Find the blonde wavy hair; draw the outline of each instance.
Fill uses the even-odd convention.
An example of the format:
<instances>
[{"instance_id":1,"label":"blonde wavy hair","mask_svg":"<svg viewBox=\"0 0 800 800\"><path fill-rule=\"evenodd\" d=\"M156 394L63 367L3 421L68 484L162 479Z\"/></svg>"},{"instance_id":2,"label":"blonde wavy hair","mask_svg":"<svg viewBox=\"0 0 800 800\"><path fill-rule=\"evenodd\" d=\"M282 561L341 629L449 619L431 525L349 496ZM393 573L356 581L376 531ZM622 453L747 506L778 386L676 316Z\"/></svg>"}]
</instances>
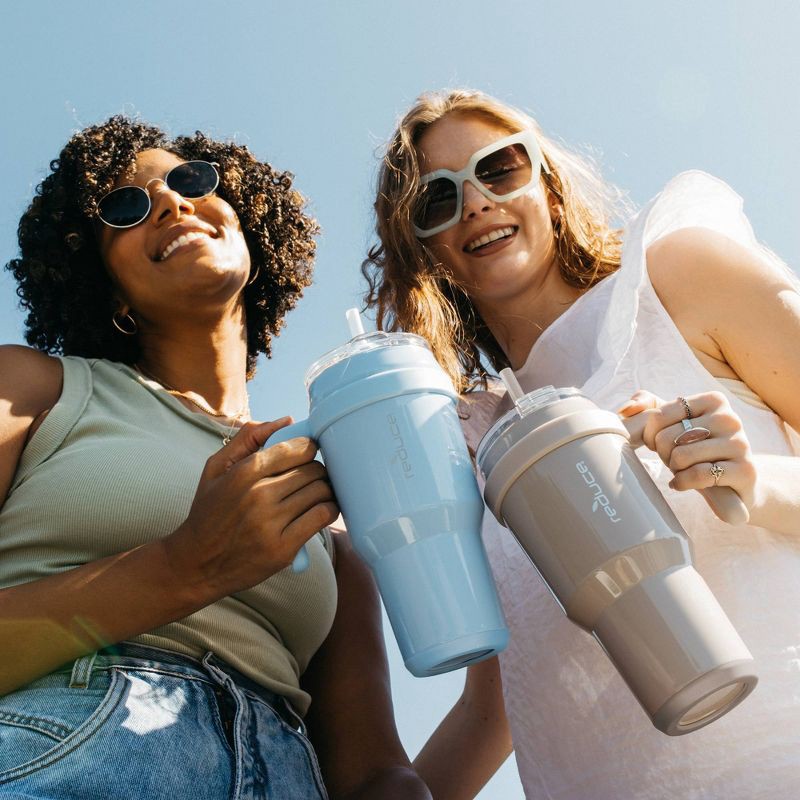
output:
<instances>
[{"instance_id":1,"label":"blonde wavy hair","mask_svg":"<svg viewBox=\"0 0 800 800\"><path fill-rule=\"evenodd\" d=\"M421 183L417 144L427 127L451 113L479 116L513 133L533 129L549 171L541 173L545 187L563 211L554 223L555 248L561 277L569 285L586 291L619 267L622 247L621 230L612 223L627 216L629 207L618 189L602 180L591 160L575 154L543 134L538 124L528 114L472 89L423 93L401 120L386 149L379 172L375 206L378 243L370 249L361 269L370 287L365 295L366 307L376 309L377 327L382 330L414 332L426 338L439 362L461 393L487 384L489 373L481 359L483 353L496 371L509 365L508 360L472 303L465 289L458 284L448 269L414 233L413 214Z\"/></svg>"}]
</instances>

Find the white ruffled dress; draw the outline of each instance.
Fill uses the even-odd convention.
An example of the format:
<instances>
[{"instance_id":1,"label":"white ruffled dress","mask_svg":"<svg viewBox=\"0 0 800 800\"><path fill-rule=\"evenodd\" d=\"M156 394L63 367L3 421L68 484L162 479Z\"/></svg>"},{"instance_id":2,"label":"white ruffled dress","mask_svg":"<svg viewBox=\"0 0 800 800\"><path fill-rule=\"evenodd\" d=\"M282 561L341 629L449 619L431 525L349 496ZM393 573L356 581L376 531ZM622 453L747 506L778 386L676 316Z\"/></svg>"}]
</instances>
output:
<instances>
[{"instance_id":1,"label":"white ruffled dress","mask_svg":"<svg viewBox=\"0 0 800 800\"><path fill-rule=\"evenodd\" d=\"M669 737L656 730L595 640L567 619L510 533L487 512L483 534L511 631L510 646L500 659L506 705L515 744L517 762L527 798L541 800L785 800L800 797L800 535L787 535L749 525L733 527L718 520L697 492L674 492L666 486L671 474L654 453L642 447L637 451L692 539L697 566L756 659L760 682L753 694L729 714L706 727L683 737ZM666 399L713 390L724 392L743 423L754 452L787 455L800 454L797 436L741 382L716 380L695 357L653 290L645 264L646 247L669 232L686 227L708 227L748 247L760 249L742 209L741 200L727 185L701 172L678 175L628 226L621 269L584 294L541 335L517 377L526 392L547 384L577 387L604 408L616 410L640 387ZM471 413L464 427L473 448L498 414L498 396L481 393L467 401Z\"/></svg>"}]
</instances>

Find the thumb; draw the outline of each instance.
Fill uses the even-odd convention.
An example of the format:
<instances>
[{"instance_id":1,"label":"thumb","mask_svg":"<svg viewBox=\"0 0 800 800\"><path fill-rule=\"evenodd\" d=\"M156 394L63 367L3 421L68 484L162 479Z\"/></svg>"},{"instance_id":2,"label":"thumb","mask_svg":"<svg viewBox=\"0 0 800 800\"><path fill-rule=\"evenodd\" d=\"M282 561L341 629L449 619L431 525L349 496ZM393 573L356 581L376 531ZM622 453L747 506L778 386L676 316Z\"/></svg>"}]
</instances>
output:
<instances>
[{"instance_id":1,"label":"thumb","mask_svg":"<svg viewBox=\"0 0 800 800\"><path fill-rule=\"evenodd\" d=\"M243 425L232 440L209 458L204 469L204 477L213 478L229 470L233 465L261 449L269 438L277 431L289 425L292 421L291 415L275 420L258 423L254 422L248 422Z\"/></svg>"},{"instance_id":2,"label":"thumb","mask_svg":"<svg viewBox=\"0 0 800 800\"><path fill-rule=\"evenodd\" d=\"M630 439L631 446L635 449L639 448L644 444L643 437L643 433L648 420L651 415L647 413L638 413L634 412L631 417L623 417L621 421L628 432Z\"/></svg>"},{"instance_id":3,"label":"thumb","mask_svg":"<svg viewBox=\"0 0 800 800\"><path fill-rule=\"evenodd\" d=\"M659 408L664 402L661 398L646 390L637 390L632 397L617 410L617 414L623 417L629 417L640 413L646 410Z\"/></svg>"},{"instance_id":4,"label":"thumb","mask_svg":"<svg viewBox=\"0 0 800 800\"><path fill-rule=\"evenodd\" d=\"M628 431L631 444L635 449L644 444L643 435L646 426L654 410L658 409L663 404L663 400L649 391L639 389L631 398L616 411L621 418L624 425Z\"/></svg>"}]
</instances>

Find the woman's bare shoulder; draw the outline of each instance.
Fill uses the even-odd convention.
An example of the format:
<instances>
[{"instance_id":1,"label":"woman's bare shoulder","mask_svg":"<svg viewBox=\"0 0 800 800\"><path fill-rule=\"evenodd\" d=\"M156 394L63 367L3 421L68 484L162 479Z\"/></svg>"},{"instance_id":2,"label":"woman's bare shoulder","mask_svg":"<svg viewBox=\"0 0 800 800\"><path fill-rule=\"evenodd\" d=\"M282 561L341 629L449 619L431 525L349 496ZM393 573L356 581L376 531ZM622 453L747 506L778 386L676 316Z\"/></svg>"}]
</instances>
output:
<instances>
[{"instance_id":1,"label":"woman's bare shoulder","mask_svg":"<svg viewBox=\"0 0 800 800\"><path fill-rule=\"evenodd\" d=\"M647 249L647 264L651 281L658 293L679 300L693 298L696 302L698 289L710 289L708 300L712 302L716 296L723 298L752 289L766 286L790 288L794 285L786 270L779 267L774 259L767 258L765 253L754 247L747 247L719 232L703 228L685 228L673 232L657 240Z\"/></svg>"},{"instance_id":2,"label":"woman's bare shoulder","mask_svg":"<svg viewBox=\"0 0 800 800\"><path fill-rule=\"evenodd\" d=\"M25 445L60 396L63 382L63 370L60 360L28 347L16 345L0 345L0 506L3 505Z\"/></svg>"},{"instance_id":3,"label":"woman's bare shoulder","mask_svg":"<svg viewBox=\"0 0 800 800\"><path fill-rule=\"evenodd\" d=\"M33 348L9 344L0 346L0 403L9 405L9 411L17 418L33 419L53 406L60 396L63 377L63 370L60 360Z\"/></svg>"},{"instance_id":4,"label":"woman's bare shoulder","mask_svg":"<svg viewBox=\"0 0 800 800\"><path fill-rule=\"evenodd\" d=\"M668 235L647 250L648 269L653 287L679 330L706 368L715 376L741 380L793 427L800 425L797 399L800 395L800 352L796 344L800 336L800 294L789 270L764 250L746 247L716 232L699 229L687 229Z\"/></svg>"}]
</instances>

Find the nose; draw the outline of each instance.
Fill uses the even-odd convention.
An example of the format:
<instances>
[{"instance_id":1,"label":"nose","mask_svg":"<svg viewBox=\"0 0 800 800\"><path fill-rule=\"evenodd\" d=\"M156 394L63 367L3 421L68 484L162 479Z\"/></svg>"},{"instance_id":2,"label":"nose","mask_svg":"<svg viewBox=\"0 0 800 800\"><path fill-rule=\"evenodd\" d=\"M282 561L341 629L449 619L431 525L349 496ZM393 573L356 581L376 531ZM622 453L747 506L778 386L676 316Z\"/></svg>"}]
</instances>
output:
<instances>
[{"instance_id":1,"label":"nose","mask_svg":"<svg viewBox=\"0 0 800 800\"><path fill-rule=\"evenodd\" d=\"M193 203L175 191L170 189L163 180L153 179L145 187L150 196L152 206L150 218L151 222L157 226L171 217L178 218L187 214L194 214L195 208Z\"/></svg>"},{"instance_id":2,"label":"nose","mask_svg":"<svg viewBox=\"0 0 800 800\"><path fill-rule=\"evenodd\" d=\"M469 180L465 180L463 184L462 193L463 200L462 219L465 221L485 211L492 209L495 205L493 201L487 197Z\"/></svg>"}]
</instances>

